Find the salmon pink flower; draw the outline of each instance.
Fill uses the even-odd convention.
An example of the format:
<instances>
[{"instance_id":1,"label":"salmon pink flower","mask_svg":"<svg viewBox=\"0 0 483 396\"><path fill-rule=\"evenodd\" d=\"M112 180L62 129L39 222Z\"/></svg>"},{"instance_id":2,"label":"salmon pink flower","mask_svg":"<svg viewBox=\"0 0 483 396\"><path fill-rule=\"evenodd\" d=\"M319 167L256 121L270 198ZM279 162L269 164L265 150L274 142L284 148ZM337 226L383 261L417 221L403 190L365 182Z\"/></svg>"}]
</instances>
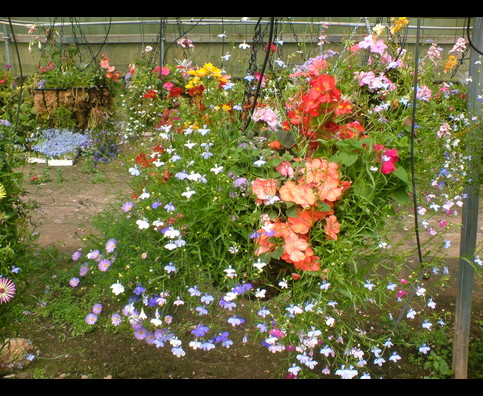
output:
<instances>
[{"instance_id":1,"label":"salmon pink flower","mask_svg":"<svg viewBox=\"0 0 483 396\"><path fill-rule=\"evenodd\" d=\"M261 179L257 178L256 180L252 182L252 191L257 197L257 201L256 199L257 204L263 203L266 205L273 203L274 199L278 198L277 195L277 181L274 179Z\"/></svg>"},{"instance_id":2,"label":"salmon pink flower","mask_svg":"<svg viewBox=\"0 0 483 396\"><path fill-rule=\"evenodd\" d=\"M110 66L110 60L109 58L104 56L101 60L100 63L101 68L108 69Z\"/></svg>"},{"instance_id":3,"label":"salmon pink flower","mask_svg":"<svg viewBox=\"0 0 483 396\"><path fill-rule=\"evenodd\" d=\"M285 243L284 247L284 251L288 256L289 259L294 262L297 262L305 260L306 256L305 252L309 247L307 240L301 236L299 236L293 232L289 232L284 239Z\"/></svg>"},{"instance_id":4,"label":"salmon pink flower","mask_svg":"<svg viewBox=\"0 0 483 396\"><path fill-rule=\"evenodd\" d=\"M296 183L292 181L288 181L285 185L280 188L279 193L282 200L294 203L300 205L304 208L307 208L313 205L317 202L317 198L314 192L311 187L306 184L302 182Z\"/></svg>"},{"instance_id":5,"label":"salmon pink flower","mask_svg":"<svg viewBox=\"0 0 483 396\"><path fill-rule=\"evenodd\" d=\"M286 161L283 161L275 168L281 175L288 178L292 178L294 175L294 171L290 162Z\"/></svg>"},{"instance_id":6,"label":"salmon pink flower","mask_svg":"<svg viewBox=\"0 0 483 396\"><path fill-rule=\"evenodd\" d=\"M326 218L326 224L325 231L328 240L333 239L333 240L337 240L338 238L338 234L340 230L340 225L335 215L330 216Z\"/></svg>"},{"instance_id":7,"label":"salmon pink flower","mask_svg":"<svg viewBox=\"0 0 483 396\"><path fill-rule=\"evenodd\" d=\"M347 183L344 183L339 180L340 175L338 171L338 164L334 162L330 162L324 159L315 158L306 162L306 166L303 172L302 180L308 184L315 187L320 200L325 201L334 202L340 198L342 194L348 187Z\"/></svg>"},{"instance_id":8,"label":"salmon pink flower","mask_svg":"<svg viewBox=\"0 0 483 396\"><path fill-rule=\"evenodd\" d=\"M315 222L324 218L329 214L333 212L323 212L311 210L306 210L298 209L297 217L288 217L288 221L293 231L299 234L307 234Z\"/></svg>"}]
</instances>

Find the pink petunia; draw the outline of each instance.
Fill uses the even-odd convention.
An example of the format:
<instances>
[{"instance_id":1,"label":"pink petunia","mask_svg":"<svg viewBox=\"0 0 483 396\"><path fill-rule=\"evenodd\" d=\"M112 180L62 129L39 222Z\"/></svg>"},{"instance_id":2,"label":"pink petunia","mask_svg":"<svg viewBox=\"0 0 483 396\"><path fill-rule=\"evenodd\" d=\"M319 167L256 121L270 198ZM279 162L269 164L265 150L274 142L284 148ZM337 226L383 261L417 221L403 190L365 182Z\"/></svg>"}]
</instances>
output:
<instances>
[{"instance_id":1,"label":"pink petunia","mask_svg":"<svg viewBox=\"0 0 483 396\"><path fill-rule=\"evenodd\" d=\"M397 169L395 165L399 160L398 153L397 149L387 149L382 145L373 145L374 150L375 150L379 157L379 159L382 165L381 168L381 172L384 174L389 174Z\"/></svg>"}]
</instances>

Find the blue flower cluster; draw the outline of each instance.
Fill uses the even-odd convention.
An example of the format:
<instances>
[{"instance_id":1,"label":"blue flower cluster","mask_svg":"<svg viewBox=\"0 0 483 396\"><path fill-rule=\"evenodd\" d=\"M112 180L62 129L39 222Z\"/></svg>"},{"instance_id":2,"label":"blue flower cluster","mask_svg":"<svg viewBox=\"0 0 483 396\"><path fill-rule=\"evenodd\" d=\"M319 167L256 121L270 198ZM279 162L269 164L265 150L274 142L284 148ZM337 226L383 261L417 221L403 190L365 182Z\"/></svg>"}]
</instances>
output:
<instances>
[{"instance_id":1,"label":"blue flower cluster","mask_svg":"<svg viewBox=\"0 0 483 396\"><path fill-rule=\"evenodd\" d=\"M33 150L50 158L61 157L69 153L74 152L77 150L88 147L90 143L89 137L80 133L76 133L66 129L58 130L60 129L47 129L42 131L41 143L40 142L32 147Z\"/></svg>"}]
</instances>

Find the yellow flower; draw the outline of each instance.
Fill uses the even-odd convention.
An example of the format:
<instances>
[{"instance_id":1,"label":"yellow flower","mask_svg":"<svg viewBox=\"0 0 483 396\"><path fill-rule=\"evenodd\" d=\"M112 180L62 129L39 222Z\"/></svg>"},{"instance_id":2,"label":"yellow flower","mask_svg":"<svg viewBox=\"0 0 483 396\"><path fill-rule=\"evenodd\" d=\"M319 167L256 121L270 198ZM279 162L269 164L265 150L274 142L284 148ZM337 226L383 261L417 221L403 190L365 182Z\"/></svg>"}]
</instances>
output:
<instances>
[{"instance_id":1,"label":"yellow flower","mask_svg":"<svg viewBox=\"0 0 483 396\"><path fill-rule=\"evenodd\" d=\"M223 103L222 108L225 112L227 112L231 111L232 108L230 108L232 107L226 104L224 104Z\"/></svg>"},{"instance_id":2,"label":"yellow flower","mask_svg":"<svg viewBox=\"0 0 483 396\"><path fill-rule=\"evenodd\" d=\"M7 194L6 193L5 187L0 183L0 199L1 199L5 198Z\"/></svg>"},{"instance_id":3,"label":"yellow flower","mask_svg":"<svg viewBox=\"0 0 483 396\"><path fill-rule=\"evenodd\" d=\"M196 70L191 70L187 73L195 77L213 77L218 78L216 79L222 78L222 70L216 67L211 63L204 63L206 64L202 67Z\"/></svg>"},{"instance_id":4,"label":"yellow flower","mask_svg":"<svg viewBox=\"0 0 483 396\"><path fill-rule=\"evenodd\" d=\"M199 86L201 83L200 77L196 76L194 78L190 80L186 86L187 89L190 89Z\"/></svg>"},{"instance_id":5,"label":"yellow flower","mask_svg":"<svg viewBox=\"0 0 483 396\"><path fill-rule=\"evenodd\" d=\"M454 55L450 55L448 60L445 66L444 73L446 73L450 71L457 65L458 61L456 57Z\"/></svg>"},{"instance_id":6,"label":"yellow flower","mask_svg":"<svg viewBox=\"0 0 483 396\"><path fill-rule=\"evenodd\" d=\"M395 34L396 33L403 28L408 26L409 24L409 19L408 21L407 17L400 17L397 19L394 17L392 17L391 20L394 24L395 25L390 28L391 34Z\"/></svg>"}]
</instances>

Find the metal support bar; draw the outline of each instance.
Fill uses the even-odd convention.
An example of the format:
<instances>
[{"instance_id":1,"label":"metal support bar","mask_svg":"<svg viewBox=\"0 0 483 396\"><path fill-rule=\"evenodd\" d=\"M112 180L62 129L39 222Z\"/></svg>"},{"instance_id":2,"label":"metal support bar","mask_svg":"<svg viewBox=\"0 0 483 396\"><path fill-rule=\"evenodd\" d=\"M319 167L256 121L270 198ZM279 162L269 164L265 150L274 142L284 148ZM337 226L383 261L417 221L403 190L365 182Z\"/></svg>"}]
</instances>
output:
<instances>
[{"instance_id":1,"label":"metal support bar","mask_svg":"<svg viewBox=\"0 0 483 396\"><path fill-rule=\"evenodd\" d=\"M7 63L8 65L12 65L12 59L10 47L10 39L7 28L7 25L4 24L3 27L4 34L3 38L5 43L5 47L7 56Z\"/></svg>"},{"instance_id":2,"label":"metal support bar","mask_svg":"<svg viewBox=\"0 0 483 396\"><path fill-rule=\"evenodd\" d=\"M474 270L469 261L473 261L475 257L476 242L478 229L479 190L480 189L479 174L481 139L482 130L480 126L468 132L469 152L470 158L468 171L470 179L465 189L466 201L463 210L460 253L459 273L456 306L455 331L453 350L453 371L456 379L467 379L467 371L471 316L472 294L474 279ZM474 17L472 48L470 64L470 77L472 81L469 87L468 109L471 115L480 116L481 111L478 99L483 82L480 65L482 56L477 52L483 49L483 17Z\"/></svg>"}]
</instances>

